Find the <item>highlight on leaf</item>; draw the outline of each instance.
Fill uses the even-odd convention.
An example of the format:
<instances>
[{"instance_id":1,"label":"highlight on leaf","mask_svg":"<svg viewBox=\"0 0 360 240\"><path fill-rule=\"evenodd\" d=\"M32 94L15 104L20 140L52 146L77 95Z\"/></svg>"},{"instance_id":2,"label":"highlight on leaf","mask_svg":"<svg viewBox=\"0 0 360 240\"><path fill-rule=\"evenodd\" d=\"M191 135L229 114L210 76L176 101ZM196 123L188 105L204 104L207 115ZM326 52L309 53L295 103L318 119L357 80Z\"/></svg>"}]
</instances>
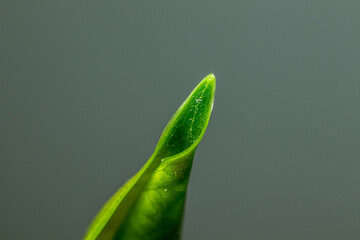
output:
<instances>
[{"instance_id":1,"label":"highlight on leaf","mask_svg":"<svg viewBox=\"0 0 360 240\"><path fill-rule=\"evenodd\" d=\"M215 91L215 78L214 74L208 74L195 88L175 113L165 128L162 134L153 154L140 171L119 189L104 206L92 222L83 240L145 240L180 239L186 192L195 151L201 140L208 124L213 106Z\"/></svg>"}]
</instances>

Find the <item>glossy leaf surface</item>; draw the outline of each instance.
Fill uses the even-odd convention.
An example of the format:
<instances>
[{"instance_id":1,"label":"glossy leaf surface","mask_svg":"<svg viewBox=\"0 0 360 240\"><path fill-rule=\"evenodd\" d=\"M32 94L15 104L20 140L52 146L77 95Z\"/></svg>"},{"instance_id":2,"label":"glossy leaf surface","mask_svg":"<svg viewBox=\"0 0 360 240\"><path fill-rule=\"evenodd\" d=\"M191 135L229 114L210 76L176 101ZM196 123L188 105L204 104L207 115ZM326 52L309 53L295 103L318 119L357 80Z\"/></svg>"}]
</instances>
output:
<instances>
[{"instance_id":1,"label":"glossy leaf surface","mask_svg":"<svg viewBox=\"0 0 360 240\"><path fill-rule=\"evenodd\" d=\"M201 81L175 113L164 130L154 152L143 168L122 187L112 197L94 219L85 236L84 240L112 240L117 239L128 240L143 240L180 239L181 227L185 203L186 192L195 151L205 132L213 106L215 90L215 76L211 73Z\"/></svg>"}]
</instances>

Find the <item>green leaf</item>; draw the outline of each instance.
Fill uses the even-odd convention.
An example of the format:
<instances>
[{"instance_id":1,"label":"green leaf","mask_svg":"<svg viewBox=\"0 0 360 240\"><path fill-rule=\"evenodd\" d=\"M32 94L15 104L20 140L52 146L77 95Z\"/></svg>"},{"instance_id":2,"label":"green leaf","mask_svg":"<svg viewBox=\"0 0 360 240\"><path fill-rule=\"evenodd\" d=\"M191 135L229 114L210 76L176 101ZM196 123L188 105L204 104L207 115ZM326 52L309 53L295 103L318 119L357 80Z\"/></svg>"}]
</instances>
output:
<instances>
[{"instance_id":1,"label":"green leaf","mask_svg":"<svg viewBox=\"0 0 360 240\"><path fill-rule=\"evenodd\" d=\"M201 81L175 113L164 130L154 152L143 168L112 196L95 218L89 228L84 238L86 240L111 240L115 239L130 240L140 240L179 239L181 234L181 228L187 188L193 159L196 149L204 134L209 120L213 105L215 90L215 78L214 74L210 74Z\"/></svg>"}]
</instances>

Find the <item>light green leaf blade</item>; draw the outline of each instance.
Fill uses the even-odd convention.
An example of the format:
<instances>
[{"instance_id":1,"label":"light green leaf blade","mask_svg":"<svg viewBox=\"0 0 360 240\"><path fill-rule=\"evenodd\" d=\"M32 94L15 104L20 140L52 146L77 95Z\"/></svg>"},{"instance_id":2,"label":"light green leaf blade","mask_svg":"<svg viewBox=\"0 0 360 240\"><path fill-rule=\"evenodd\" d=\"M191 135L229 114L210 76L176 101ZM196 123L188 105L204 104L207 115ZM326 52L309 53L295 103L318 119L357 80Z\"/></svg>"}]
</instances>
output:
<instances>
[{"instance_id":1,"label":"light green leaf blade","mask_svg":"<svg viewBox=\"0 0 360 240\"><path fill-rule=\"evenodd\" d=\"M203 136L209 121L213 105L215 92L215 78L214 74L208 74L196 87L172 117L163 132L153 154L141 170L116 192L100 211L91 224L83 240L114 240L120 239L141 240L179 239L185 203L186 192L195 151Z\"/></svg>"}]
</instances>

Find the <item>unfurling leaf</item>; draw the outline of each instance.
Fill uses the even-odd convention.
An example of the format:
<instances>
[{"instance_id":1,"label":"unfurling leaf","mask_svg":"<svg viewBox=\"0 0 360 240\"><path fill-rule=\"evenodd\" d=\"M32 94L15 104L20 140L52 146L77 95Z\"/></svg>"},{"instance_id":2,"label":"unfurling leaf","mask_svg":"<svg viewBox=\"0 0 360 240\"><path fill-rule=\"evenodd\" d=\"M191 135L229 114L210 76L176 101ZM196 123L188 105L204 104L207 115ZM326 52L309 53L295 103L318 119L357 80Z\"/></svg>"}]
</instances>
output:
<instances>
[{"instance_id":1,"label":"unfurling leaf","mask_svg":"<svg viewBox=\"0 0 360 240\"><path fill-rule=\"evenodd\" d=\"M215 90L215 76L211 73L201 81L175 113L164 130L154 152L143 168L114 194L94 219L83 240L173 240L179 240L181 233L181 228L185 202L186 192L195 151L205 132L213 106Z\"/></svg>"}]
</instances>

